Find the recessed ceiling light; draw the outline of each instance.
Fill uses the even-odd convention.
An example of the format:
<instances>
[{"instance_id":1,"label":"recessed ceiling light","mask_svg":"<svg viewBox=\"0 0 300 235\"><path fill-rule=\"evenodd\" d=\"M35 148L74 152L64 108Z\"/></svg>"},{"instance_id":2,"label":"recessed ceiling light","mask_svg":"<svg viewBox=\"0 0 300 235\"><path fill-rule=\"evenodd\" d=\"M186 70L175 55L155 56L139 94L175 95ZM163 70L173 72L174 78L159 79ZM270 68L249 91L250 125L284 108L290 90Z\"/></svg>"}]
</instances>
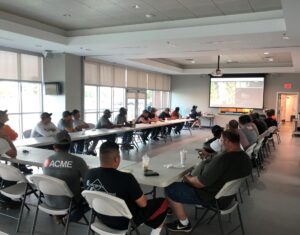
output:
<instances>
[{"instance_id":1,"label":"recessed ceiling light","mask_svg":"<svg viewBox=\"0 0 300 235\"><path fill-rule=\"evenodd\" d=\"M71 14L66 13L62 15L65 17L71 17Z\"/></svg>"},{"instance_id":2,"label":"recessed ceiling light","mask_svg":"<svg viewBox=\"0 0 300 235\"><path fill-rule=\"evenodd\" d=\"M132 8L137 9L141 8L140 7L139 5L133 5Z\"/></svg>"},{"instance_id":3,"label":"recessed ceiling light","mask_svg":"<svg viewBox=\"0 0 300 235\"><path fill-rule=\"evenodd\" d=\"M269 52L265 52L262 54L266 55L269 55Z\"/></svg>"},{"instance_id":4,"label":"recessed ceiling light","mask_svg":"<svg viewBox=\"0 0 300 235\"><path fill-rule=\"evenodd\" d=\"M195 60L191 58L185 60L189 62L191 62L189 63L195 64Z\"/></svg>"},{"instance_id":5,"label":"recessed ceiling light","mask_svg":"<svg viewBox=\"0 0 300 235\"><path fill-rule=\"evenodd\" d=\"M232 63L232 60L230 59L227 60L228 63Z\"/></svg>"},{"instance_id":6,"label":"recessed ceiling light","mask_svg":"<svg viewBox=\"0 0 300 235\"><path fill-rule=\"evenodd\" d=\"M145 14L145 17L149 19L150 18L152 18L156 16L153 14Z\"/></svg>"},{"instance_id":7,"label":"recessed ceiling light","mask_svg":"<svg viewBox=\"0 0 300 235\"><path fill-rule=\"evenodd\" d=\"M275 60L272 58L268 58L269 63L270 62L273 62Z\"/></svg>"},{"instance_id":8,"label":"recessed ceiling light","mask_svg":"<svg viewBox=\"0 0 300 235\"><path fill-rule=\"evenodd\" d=\"M290 39L289 36L287 36L286 32L285 34L284 32L282 37L285 41L286 40Z\"/></svg>"}]
</instances>

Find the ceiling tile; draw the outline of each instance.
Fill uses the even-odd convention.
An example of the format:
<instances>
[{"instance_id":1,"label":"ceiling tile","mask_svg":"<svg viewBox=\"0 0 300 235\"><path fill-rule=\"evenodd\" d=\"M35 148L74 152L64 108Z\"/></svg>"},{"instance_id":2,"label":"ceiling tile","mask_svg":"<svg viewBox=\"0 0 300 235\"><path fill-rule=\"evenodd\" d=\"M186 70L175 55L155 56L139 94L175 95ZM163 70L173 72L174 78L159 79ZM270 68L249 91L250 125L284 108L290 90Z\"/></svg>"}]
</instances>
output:
<instances>
[{"instance_id":1,"label":"ceiling tile","mask_svg":"<svg viewBox=\"0 0 300 235\"><path fill-rule=\"evenodd\" d=\"M255 11L259 11L274 10L282 9L281 0L249 0L250 3L252 7Z\"/></svg>"},{"instance_id":2,"label":"ceiling tile","mask_svg":"<svg viewBox=\"0 0 300 235\"><path fill-rule=\"evenodd\" d=\"M227 15L232 14L244 13L253 12L253 10L250 5L248 1L249 0L212 0L216 5L223 13Z\"/></svg>"}]
</instances>

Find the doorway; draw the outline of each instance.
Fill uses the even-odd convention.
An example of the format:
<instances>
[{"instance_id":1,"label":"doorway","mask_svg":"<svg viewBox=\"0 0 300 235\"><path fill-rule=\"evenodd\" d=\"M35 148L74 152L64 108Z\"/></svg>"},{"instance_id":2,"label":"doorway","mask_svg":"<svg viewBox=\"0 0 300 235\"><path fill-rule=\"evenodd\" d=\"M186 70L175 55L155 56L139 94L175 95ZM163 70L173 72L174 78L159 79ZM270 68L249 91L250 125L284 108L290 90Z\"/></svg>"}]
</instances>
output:
<instances>
[{"instance_id":1,"label":"doorway","mask_svg":"<svg viewBox=\"0 0 300 235\"><path fill-rule=\"evenodd\" d=\"M128 110L127 114L127 118L129 121L134 120L140 115L145 108L146 106L146 91L142 90L127 90L126 94L126 98L127 110Z\"/></svg>"},{"instance_id":2,"label":"doorway","mask_svg":"<svg viewBox=\"0 0 300 235\"><path fill-rule=\"evenodd\" d=\"M277 120L279 121L288 122L292 121L293 117L294 119L298 113L298 105L299 93L297 92L278 92L277 95Z\"/></svg>"}]
</instances>

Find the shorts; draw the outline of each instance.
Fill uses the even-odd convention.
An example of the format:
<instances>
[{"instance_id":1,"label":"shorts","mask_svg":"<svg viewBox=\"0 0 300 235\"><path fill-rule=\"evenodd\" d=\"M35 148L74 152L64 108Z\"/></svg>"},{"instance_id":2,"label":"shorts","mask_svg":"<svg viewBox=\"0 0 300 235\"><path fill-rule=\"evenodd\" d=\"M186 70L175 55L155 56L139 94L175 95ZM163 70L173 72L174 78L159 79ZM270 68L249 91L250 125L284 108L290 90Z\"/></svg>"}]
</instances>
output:
<instances>
[{"instance_id":1,"label":"shorts","mask_svg":"<svg viewBox=\"0 0 300 235\"><path fill-rule=\"evenodd\" d=\"M164 221L167 215L168 202L166 199L162 198L155 198L157 199L152 199L148 200L147 204L148 205L144 208L137 207L134 212L132 212L133 217L133 221L137 227L143 223L152 228L158 228ZM100 215L96 216L105 224L109 227L116 229L122 230L126 230L128 227L129 220L121 217L112 217Z\"/></svg>"},{"instance_id":2,"label":"shorts","mask_svg":"<svg viewBox=\"0 0 300 235\"><path fill-rule=\"evenodd\" d=\"M195 188L185 183L181 182L176 182L172 184L165 188L165 192L168 198L169 197L173 201L185 204L192 204L203 205L203 206L207 205L207 202L206 202L199 197Z\"/></svg>"}]
</instances>

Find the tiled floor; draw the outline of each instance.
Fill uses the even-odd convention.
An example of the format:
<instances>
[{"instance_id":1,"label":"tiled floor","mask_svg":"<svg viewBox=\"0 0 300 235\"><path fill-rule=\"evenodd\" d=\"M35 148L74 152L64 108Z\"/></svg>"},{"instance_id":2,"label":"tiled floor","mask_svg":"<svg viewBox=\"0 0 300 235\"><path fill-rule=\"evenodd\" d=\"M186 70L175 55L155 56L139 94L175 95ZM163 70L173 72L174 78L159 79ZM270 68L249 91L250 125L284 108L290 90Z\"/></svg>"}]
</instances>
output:
<instances>
[{"instance_id":1,"label":"tiled floor","mask_svg":"<svg viewBox=\"0 0 300 235\"><path fill-rule=\"evenodd\" d=\"M299 164L300 160L300 138L291 138L291 125L287 123L281 129L281 137L282 143L276 146L276 150L272 150L272 154L265 162L265 168L260 178L255 177L255 182L250 184L251 190L251 194L250 198L245 191L243 194L244 202L241 206L242 215L245 227L246 234L251 234L264 235L268 234L277 235L293 235L300 234L299 218L300 216L300 170ZM193 137L186 131L180 136L174 137L172 142L165 144L161 142L142 147L138 152L132 152L128 154L124 152L122 158L130 160L139 161L142 155L146 152L152 157L169 150L173 148L180 148L192 141L204 139L210 135L209 129L193 130ZM55 224L52 218L42 213L39 216L36 234L63 234L63 227ZM16 221L0 215L0 231L10 234L15 234ZM204 224L199 226L193 234L219 234L218 222L215 220L209 225ZM30 213L25 212L19 234L29 234L33 218L34 207ZM69 235L86 234L87 227L82 225L72 223L70 226ZM234 227L237 221L236 213L232 219L232 223L227 223L227 218L224 218L225 229L230 229ZM192 206L187 206L187 212L193 223L194 210ZM141 234L149 234L150 229L145 226L140 226ZM234 234L241 234L241 230L237 230ZM151 188L142 187L145 192ZM158 194L162 196L162 190L159 190ZM175 219L171 217L169 220ZM162 234L166 234L163 230ZM14 211L9 212L14 213Z\"/></svg>"}]
</instances>

